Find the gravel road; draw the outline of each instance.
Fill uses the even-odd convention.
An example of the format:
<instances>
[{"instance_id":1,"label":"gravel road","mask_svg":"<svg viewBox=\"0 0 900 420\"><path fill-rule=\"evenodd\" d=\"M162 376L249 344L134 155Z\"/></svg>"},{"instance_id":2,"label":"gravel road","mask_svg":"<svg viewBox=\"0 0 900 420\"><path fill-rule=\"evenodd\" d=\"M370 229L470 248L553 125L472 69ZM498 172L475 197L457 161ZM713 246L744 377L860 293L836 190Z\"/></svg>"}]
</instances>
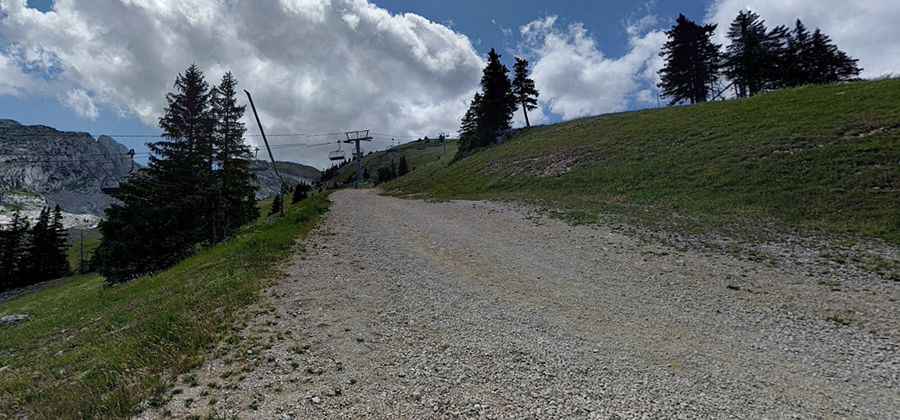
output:
<instances>
[{"instance_id":1,"label":"gravel road","mask_svg":"<svg viewBox=\"0 0 900 420\"><path fill-rule=\"evenodd\" d=\"M374 192L345 190L333 194L333 209L286 268L286 276L266 291L266 298L194 374L185 375L163 407L145 411L143 417L209 415L249 418L701 418L900 418L900 283L861 274L838 279L838 288L828 269L810 270L699 250L677 250L604 226L571 226L516 205L483 202L430 202L383 197Z\"/></svg>"}]
</instances>

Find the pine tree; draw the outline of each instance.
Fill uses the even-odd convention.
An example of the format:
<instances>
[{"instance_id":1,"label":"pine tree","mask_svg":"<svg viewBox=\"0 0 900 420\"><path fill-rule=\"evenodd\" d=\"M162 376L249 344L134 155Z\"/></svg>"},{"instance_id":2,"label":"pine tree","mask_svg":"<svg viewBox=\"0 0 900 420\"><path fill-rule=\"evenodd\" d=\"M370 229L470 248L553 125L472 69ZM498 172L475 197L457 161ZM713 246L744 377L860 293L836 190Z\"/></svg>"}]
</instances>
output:
<instances>
[{"instance_id":1,"label":"pine tree","mask_svg":"<svg viewBox=\"0 0 900 420\"><path fill-rule=\"evenodd\" d=\"M268 215L271 216L277 214L281 212L283 208L283 199L281 194L277 194L274 198Z\"/></svg>"},{"instance_id":2,"label":"pine tree","mask_svg":"<svg viewBox=\"0 0 900 420\"><path fill-rule=\"evenodd\" d=\"M57 204L53 211L47 233L48 237L48 246L47 250L48 256L47 268L48 272L48 278L50 279L63 277L71 273L67 255L68 251L67 233L62 222L63 219L61 207Z\"/></svg>"},{"instance_id":3,"label":"pine tree","mask_svg":"<svg viewBox=\"0 0 900 420\"><path fill-rule=\"evenodd\" d=\"M790 55L790 30L785 25L781 25L774 28L766 34L763 44L765 50L767 54L767 64L763 70L763 78L765 81L765 88L770 89L776 89L786 87L785 83L786 75L789 74L793 59Z\"/></svg>"},{"instance_id":4,"label":"pine tree","mask_svg":"<svg viewBox=\"0 0 900 420\"><path fill-rule=\"evenodd\" d=\"M488 55L488 62L484 70L481 82L482 96L481 102L478 108L478 127L477 148L493 144L500 133L510 128L513 113L517 107L516 100L512 90L512 86L508 76L509 70L500 60L501 56L492 48Z\"/></svg>"},{"instance_id":5,"label":"pine tree","mask_svg":"<svg viewBox=\"0 0 900 420\"><path fill-rule=\"evenodd\" d=\"M810 83L808 75L812 60L810 53L811 38L809 33L802 21L798 19L788 38L786 56L784 60L784 71L782 76L781 85L787 87L792 87L799 86Z\"/></svg>"},{"instance_id":6,"label":"pine tree","mask_svg":"<svg viewBox=\"0 0 900 420\"><path fill-rule=\"evenodd\" d=\"M461 132L462 140L457 154L457 158L461 157L475 149L493 144L500 133L510 128L513 113L518 106L508 75L509 69L499 61L501 56L492 48L488 55L488 61L483 73L481 81L481 92L477 93L467 113L463 118Z\"/></svg>"},{"instance_id":7,"label":"pine tree","mask_svg":"<svg viewBox=\"0 0 900 420\"><path fill-rule=\"evenodd\" d=\"M28 245L28 240L27 236L30 228L27 220L20 215L19 211L15 211L12 217L10 224L0 230L0 291L3 291L21 286L23 282L22 278L26 270L26 263L25 259Z\"/></svg>"},{"instance_id":8,"label":"pine tree","mask_svg":"<svg viewBox=\"0 0 900 420\"><path fill-rule=\"evenodd\" d=\"M409 171L409 169L407 161L405 155L402 155L400 158L397 171L397 175L398 177L406 175Z\"/></svg>"},{"instance_id":9,"label":"pine tree","mask_svg":"<svg viewBox=\"0 0 900 420\"><path fill-rule=\"evenodd\" d=\"M242 220L246 220L246 223L250 223L258 219L260 215L260 211L256 199L256 191L249 191L245 199L242 203Z\"/></svg>"},{"instance_id":10,"label":"pine tree","mask_svg":"<svg viewBox=\"0 0 900 420\"><path fill-rule=\"evenodd\" d=\"M661 79L659 86L663 94L671 99L671 104L687 101L691 103L698 103L708 101L712 87L718 78L721 58L718 44L713 43L712 38L717 26L713 24L700 26L683 15L679 15L675 26L667 33L668 39L659 56L665 58L666 64L659 72Z\"/></svg>"},{"instance_id":11,"label":"pine tree","mask_svg":"<svg viewBox=\"0 0 900 420\"><path fill-rule=\"evenodd\" d=\"M731 42L726 51L724 58L725 75L733 81L738 97L744 97L751 96L763 90L766 79L766 69L775 63L767 50L767 36L765 24L758 14L751 11L741 10L731 25L727 36Z\"/></svg>"},{"instance_id":12,"label":"pine tree","mask_svg":"<svg viewBox=\"0 0 900 420\"><path fill-rule=\"evenodd\" d=\"M293 190L292 197L292 204L297 203L307 198L307 191L309 190L309 186L301 182L296 185Z\"/></svg>"},{"instance_id":13,"label":"pine tree","mask_svg":"<svg viewBox=\"0 0 900 420\"><path fill-rule=\"evenodd\" d=\"M211 106L212 93L202 72L196 65L192 65L184 73L176 78L175 91L166 95L167 105L160 120L160 126L163 131L164 141L149 144L151 153L148 171L160 187L158 191L167 198L154 197L155 204L161 204L169 210L168 215L174 219L168 234L175 237L169 239L179 254L184 254L196 243L208 238L212 222L211 213L217 194L213 173L215 158L215 118Z\"/></svg>"},{"instance_id":14,"label":"pine tree","mask_svg":"<svg viewBox=\"0 0 900 420\"><path fill-rule=\"evenodd\" d=\"M213 208L216 191L213 170L215 158L214 133L214 118L210 106L210 91L202 73L196 66L190 66L185 73L177 76L173 92L166 95L167 105L159 122L164 137L162 141L149 144L151 154L148 167L123 182L114 196L119 201L107 210L105 220L99 225L104 239L95 253L94 263L109 282L122 282L141 274L158 270L172 265L192 252L196 244L208 238L212 219L209 209Z\"/></svg>"},{"instance_id":15,"label":"pine tree","mask_svg":"<svg viewBox=\"0 0 900 420\"><path fill-rule=\"evenodd\" d=\"M217 185L219 189L216 211L216 223L220 226L213 230L220 237L213 237L217 241L232 233L240 226L250 221L246 219L243 209L247 207L245 202L251 193L255 193L256 188L253 182L254 175L250 169L251 149L244 141L246 129L242 121L246 106L237 106L237 81L229 71L213 91L212 99L212 112L215 120L214 133L216 155L215 160L219 167Z\"/></svg>"},{"instance_id":16,"label":"pine tree","mask_svg":"<svg viewBox=\"0 0 900 420\"><path fill-rule=\"evenodd\" d=\"M480 93L475 93L469 107L461 121L460 134L460 150L470 150L474 148L473 143L478 135L478 116L482 98Z\"/></svg>"},{"instance_id":17,"label":"pine tree","mask_svg":"<svg viewBox=\"0 0 900 420\"><path fill-rule=\"evenodd\" d=\"M528 116L528 111L533 110L537 108L537 99L539 94L535 87L535 83L529 76L528 61L523 58L517 57L514 67L515 76L512 85L512 91L517 104L522 107L523 113L525 118L526 126L530 128L530 122Z\"/></svg>"},{"instance_id":18,"label":"pine tree","mask_svg":"<svg viewBox=\"0 0 900 420\"><path fill-rule=\"evenodd\" d=\"M50 208L44 207L41 211L38 218L30 232L30 239L25 258L25 271L20 279L20 286L37 283L41 281L48 280L51 276L50 266L51 260L51 251L55 245L52 240L50 216Z\"/></svg>"},{"instance_id":19,"label":"pine tree","mask_svg":"<svg viewBox=\"0 0 900 420\"><path fill-rule=\"evenodd\" d=\"M781 82L783 86L798 86L806 84L818 84L831 83L856 79L861 72L857 60L850 57L836 46L828 36L817 28L811 35L802 22L798 19L786 42L785 53L786 58Z\"/></svg>"},{"instance_id":20,"label":"pine tree","mask_svg":"<svg viewBox=\"0 0 900 420\"><path fill-rule=\"evenodd\" d=\"M809 67L809 79L811 83L823 84L856 79L862 70L857 66L858 60L850 58L847 54L834 45L831 39L820 30L816 29L811 37L810 48L810 56L812 60Z\"/></svg>"}]
</instances>

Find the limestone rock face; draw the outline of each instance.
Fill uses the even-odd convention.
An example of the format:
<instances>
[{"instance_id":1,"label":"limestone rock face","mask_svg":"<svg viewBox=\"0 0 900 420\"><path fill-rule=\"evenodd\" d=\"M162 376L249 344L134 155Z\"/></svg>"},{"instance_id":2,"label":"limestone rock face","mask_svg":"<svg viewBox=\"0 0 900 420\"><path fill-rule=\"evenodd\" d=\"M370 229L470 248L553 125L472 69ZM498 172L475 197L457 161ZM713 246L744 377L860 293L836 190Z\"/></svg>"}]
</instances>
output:
<instances>
[{"instance_id":1,"label":"limestone rock face","mask_svg":"<svg viewBox=\"0 0 900 420\"><path fill-rule=\"evenodd\" d=\"M102 188L116 186L120 180L127 176L132 167L127 148L106 135L95 139L87 133L63 132L42 125L26 126L12 120L0 120L0 205L6 205L4 197L14 193L30 193L41 197L51 206L59 204L65 211L71 213L100 215L113 202L112 198L102 192Z\"/></svg>"}]
</instances>

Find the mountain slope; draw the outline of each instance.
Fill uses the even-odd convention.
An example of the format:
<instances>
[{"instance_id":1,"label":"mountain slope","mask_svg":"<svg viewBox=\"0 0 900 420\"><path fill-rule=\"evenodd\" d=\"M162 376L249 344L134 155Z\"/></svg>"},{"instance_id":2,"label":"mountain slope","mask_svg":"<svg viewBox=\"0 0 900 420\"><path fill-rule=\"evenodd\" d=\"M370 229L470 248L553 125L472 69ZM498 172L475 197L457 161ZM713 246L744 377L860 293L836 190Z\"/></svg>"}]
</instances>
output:
<instances>
[{"instance_id":1,"label":"mountain slope","mask_svg":"<svg viewBox=\"0 0 900 420\"><path fill-rule=\"evenodd\" d=\"M107 136L100 136L96 140L87 133L64 132L45 126L25 126L11 120L0 120L0 194L5 195L14 192L22 192L40 196L50 205L59 204L67 212L99 215L113 200L102 192L101 188L113 186L132 169L132 161L127 155L128 149Z\"/></svg>"},{"instance_id":2,"label":"mountain slope","mask_svg":"<svg viewBox=\"0 0 900 420\"><path fill-rule=\"evenodd\" d=\"M617 217L644 222L674 224L692 228L755 229L761 225L877 237L900 244L900 79L802 88L771 93L748 99L594 117L523 131L507 143L482 151L455 163L441 162L422 168L388 186L395 193L425 193L438 198L509 198L544 203L567 210L572 214L595 222L600 217Z\"/></svg>"},{"instance_id":3,"label":"mountain slope","mask_svg":"<svg viewBox=\"0 0 900 420\"><path fill-rule=\"evenodd\" d=\"M281 183L270 162L260 160L252 161L251 168L257 178L257 185L259 189L257 192L257 199L267 199L273 197L279 193L281 188ZM276 161L276 165L280 175L284 178L285 182L291 186L301 183L312 185L319 181L321 174L319 170L311 166L290 162Z\"/></svg>"},{"instance_id":4,"label":"mountain slope","mask_svg":"<svg viewBox=\"0 0 900 420\"><path fill-rule=\"evenodd\" d=\"M452 157L456 153L458 145L456 140L447 140L446 146L437 139L430 140L419 140L381 151L372 152L364 156L362 163L365 170L373 180L377 175L379 168L387 167L393 164L399 164L400 156L405 156L411 171L447 157ZM352 183L356 173L356 166L352 162L339 170L336 181L343 184Z\"/></svg>"}]
</instances>

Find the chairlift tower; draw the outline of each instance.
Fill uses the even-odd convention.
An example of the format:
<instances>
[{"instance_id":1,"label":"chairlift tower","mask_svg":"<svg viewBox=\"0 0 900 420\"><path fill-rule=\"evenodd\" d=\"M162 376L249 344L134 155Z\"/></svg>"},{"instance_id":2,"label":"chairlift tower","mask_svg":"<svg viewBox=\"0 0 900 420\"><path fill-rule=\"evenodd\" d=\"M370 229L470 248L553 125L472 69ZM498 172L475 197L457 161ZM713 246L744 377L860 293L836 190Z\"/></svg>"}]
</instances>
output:
<instances>
[{"instance_id":1,"label":"chairlift tower","mask_svg":"<svg viewBox=\"0 0 900 420\"><path fill-rule=\"evenodd\" d=\"M369 130L361 130L359 131L349 131L345 133L347 139L343 143L355 143L356 173L354 188L359 188L362 178L362 154L360 144L361 141L371 141L374 139L369 134Z\"/></svg>"}]
</instances>

